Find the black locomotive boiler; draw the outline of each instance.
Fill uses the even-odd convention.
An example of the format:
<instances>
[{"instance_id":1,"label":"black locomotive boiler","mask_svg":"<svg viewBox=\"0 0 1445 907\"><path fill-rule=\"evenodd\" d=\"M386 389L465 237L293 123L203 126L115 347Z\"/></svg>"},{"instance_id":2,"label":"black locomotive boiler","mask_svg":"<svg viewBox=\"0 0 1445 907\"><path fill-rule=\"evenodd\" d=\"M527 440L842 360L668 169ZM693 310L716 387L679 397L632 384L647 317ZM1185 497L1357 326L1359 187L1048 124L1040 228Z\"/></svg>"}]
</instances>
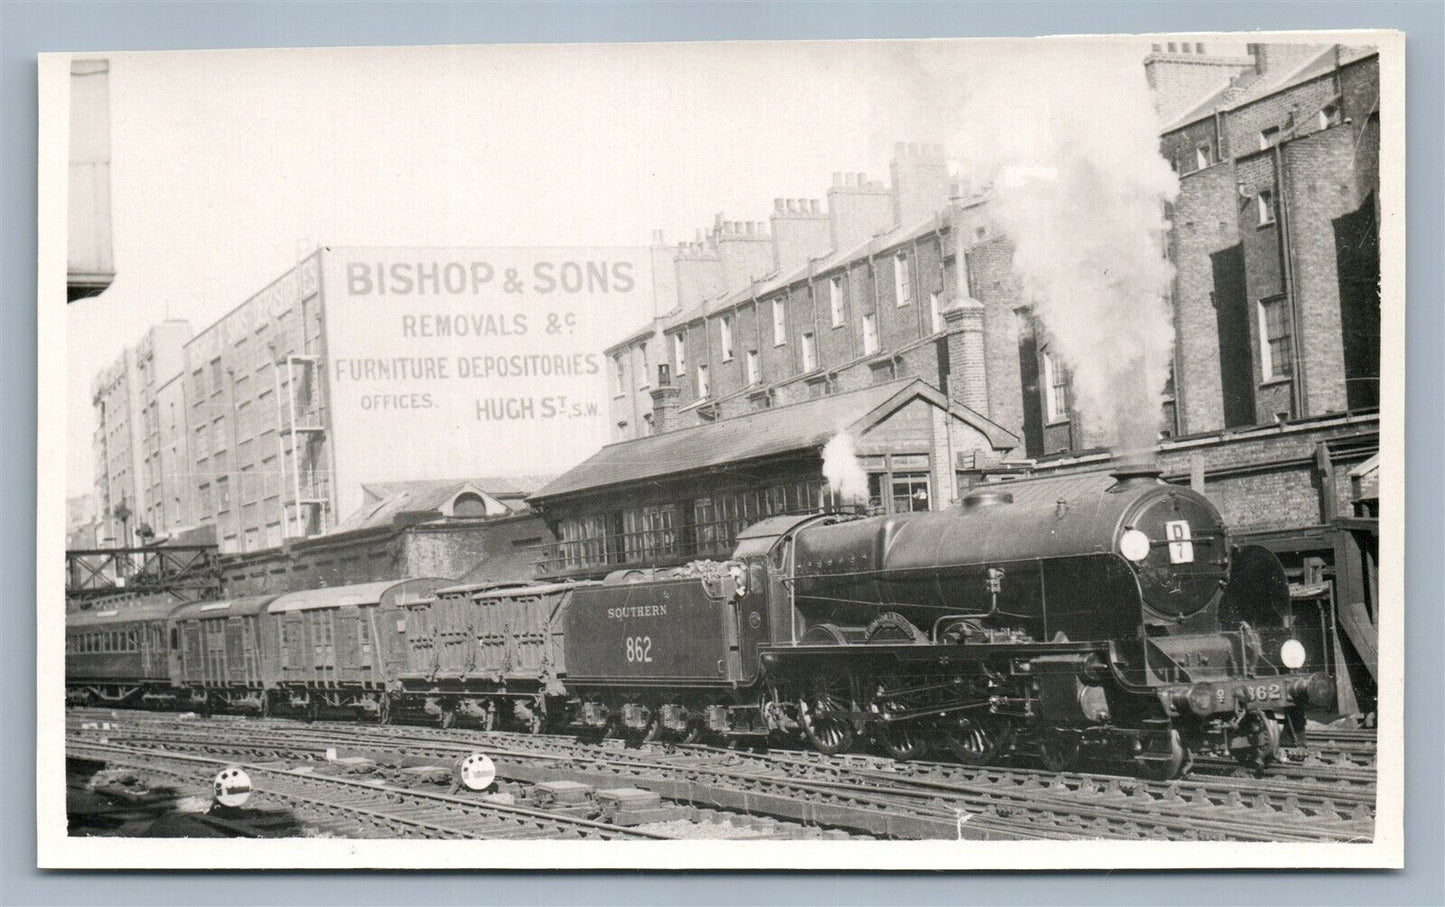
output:
<instances>
[{"instance_id":1,"label":"black locomotive boiler","mask_svg":"<svg viewBox=\"0 0 1445 907\"><path fill-rule=\"evenodd\" d=\"M1275 757L1284 732L1302 735L1305 709L1333 703L1333 681L1290 630L1288 585L1281 564L1264 548L1233 547L1220 515L1207 498L1144 469L983 487L946 511L863 518L834 515L769 518L741 533L732 561L698 563L682 569L618 571L601 584L577 590L562 619L575 726L692 738L703 732L735 738L797 737L826 753L842 752L867 735L900 759L940 748L967 762L986 763L1007 754L1033 754L1054 770L1070 766L1084 751L1133 762L1146 775L1168 778L1186 770L1194 753L1228 754L1261 768Z\"/></svg>"}]
</instances>

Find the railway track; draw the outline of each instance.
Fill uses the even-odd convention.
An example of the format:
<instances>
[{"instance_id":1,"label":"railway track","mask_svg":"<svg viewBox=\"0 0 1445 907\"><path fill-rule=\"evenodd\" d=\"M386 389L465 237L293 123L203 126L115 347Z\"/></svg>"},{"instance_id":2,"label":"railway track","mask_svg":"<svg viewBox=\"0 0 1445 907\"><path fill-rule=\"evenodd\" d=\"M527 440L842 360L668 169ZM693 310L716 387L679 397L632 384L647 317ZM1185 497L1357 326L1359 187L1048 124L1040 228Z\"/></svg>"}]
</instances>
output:
<instances>
[{"instance_id":1,"label":"railway track","mask_svg":"<svg viewBox=\"0 0 1445 907\"><path fill-rule=\"evenodd\" d=\"M673 836L473 798L381 786L363 781L304 772L260 763L245 763L240 766L251 776L257 799L286 809L308 825L348 837L409 837L452 839L492 839L581 838L665 840ZM126 768L145 775L163 777L190 787L207 787L214 776L235 761L119 744L69 739L66 756L102 762L112 768Z\"/></svg>"},{"instance_id":2,"label":"railway track","mask_svg":"<svg viewBox=\"0 0 1445 907\"><path fill-rule=\"evenodd\" d=\"M894 837L1069 838L1081 837L1331 841L1365 840L1373 834L1374 790L1362 777L1333 780L1207 778L1165 783L1103 775L968 767L950 763L898 762L867 756L824 757L812 752L754 753L694 745L649 744L628 749L619 740L588 746L564 737L366 725L317 725L229 718L189 722L153 716L112 730L143 745L191 749L230 757L279 758L287 754L324 758L328 749L386 762L408 758L446 762L475 751L491 755L501 775L526 782L564 779L599 786L631 786L653 790L670 800L779 816L799 822ZM249 733L225 733L238 721Z\"/></svg>"}]
</instances>

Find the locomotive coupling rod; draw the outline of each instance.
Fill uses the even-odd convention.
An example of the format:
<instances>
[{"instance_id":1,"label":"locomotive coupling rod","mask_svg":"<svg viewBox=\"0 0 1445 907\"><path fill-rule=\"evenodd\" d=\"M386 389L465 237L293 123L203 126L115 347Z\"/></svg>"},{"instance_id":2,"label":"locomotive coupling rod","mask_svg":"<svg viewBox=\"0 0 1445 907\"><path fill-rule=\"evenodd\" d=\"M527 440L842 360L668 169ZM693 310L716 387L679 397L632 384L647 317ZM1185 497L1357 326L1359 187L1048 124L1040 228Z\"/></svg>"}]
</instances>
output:
<instances>
[{"instance_id":1,"label":"locomotive coupling rod","mask_svg":"<svg viewBox=\"0 0 1445 907\"><path fill-rule=\"evenodd\" d=\"M959 712L989 707L991 703L987 700L978 702L940 707L913 709L901 712L881 713L870 717L885 723L893 723L927 717L938 717ZM839 713L830 713L831 716Z\"/></svg>"}]
</instances>

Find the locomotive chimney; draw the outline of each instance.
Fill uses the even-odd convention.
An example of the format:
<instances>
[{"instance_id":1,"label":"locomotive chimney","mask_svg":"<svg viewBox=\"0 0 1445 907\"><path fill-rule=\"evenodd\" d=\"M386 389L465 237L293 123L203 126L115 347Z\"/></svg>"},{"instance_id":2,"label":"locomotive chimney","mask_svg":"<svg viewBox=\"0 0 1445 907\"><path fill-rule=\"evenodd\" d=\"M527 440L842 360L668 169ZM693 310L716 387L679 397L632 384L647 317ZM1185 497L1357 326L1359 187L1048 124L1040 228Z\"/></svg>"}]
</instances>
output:
<instances>
[{"instance_id":1,"label":"locomotive chimney","mask_svg":"<svg viewBox=\"0 0 1445 907\"><path fill-rule=\"evenodd\" d=\"M1107 490L1111 492L1147 485L1154 485L1163 484L1162 477L1162 469L1150 463L1122 464L1110 473L1116 482Z\"/></svg>"}]
</instances>

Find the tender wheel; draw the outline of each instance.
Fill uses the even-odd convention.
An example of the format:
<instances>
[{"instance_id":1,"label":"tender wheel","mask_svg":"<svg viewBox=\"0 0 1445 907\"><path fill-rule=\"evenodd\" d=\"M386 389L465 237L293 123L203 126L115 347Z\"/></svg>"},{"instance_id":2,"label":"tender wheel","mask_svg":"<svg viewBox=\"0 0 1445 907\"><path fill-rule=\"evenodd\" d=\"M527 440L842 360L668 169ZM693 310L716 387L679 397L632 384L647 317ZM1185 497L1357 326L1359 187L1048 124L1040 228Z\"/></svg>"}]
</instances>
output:
<instances>
[{"instance_id":1,"label":"tender wheel","mask_svg":"<svg viewBox=\"0 0 1445 907\"><path fill-rule=\"evenodd\" d=\"M1052 731L1046 731L1039 743L1039 753L1040 759L1046 769L1053 772L1063 772L1071 770L1078 763L1080 751L1078 736Z\"/></svg>"},{"instance_id":2,"label":"tender wheel","mask_svg":"<svg viewBox=\"0 0 1445 907\"><path fill-rule=\"evenodd\" d=\"M1149 780L1166 781L1181 777L1188 769L1192 763L1188 748L1184 746L1178 729L1170 729L1168 740L1168 759L1154 758L1137 760L1141 776ZM1153 755L1164 756L1162 751Z\"/></svg>"},{"instance_id":3,"label":"tender wheel","mask_svg":"<svg viewBox=\"0 0 1445 907\"><path fill-rule=\"evenodd\" d=\"M834 755L850 750L854 741L854 729L851 721L829 714L840 710L844 704L836 697L826 692L817 694L801 703L800 710L804 735L817 751L826 755Z\"/></svg>"},{"instance_id":4,"label":"tender wheel","mask_svg":"<svg viewBox=\"0 0 1445 907\"><path fill-rule=\"evenodd\" d=\"M974 718L962 717L945 723L939 729L939 737L943 745L956 760L967 765L983 765L992 762L999 750L999 739L996 733L982 722Z\"/></svg>"}]
</instances>

